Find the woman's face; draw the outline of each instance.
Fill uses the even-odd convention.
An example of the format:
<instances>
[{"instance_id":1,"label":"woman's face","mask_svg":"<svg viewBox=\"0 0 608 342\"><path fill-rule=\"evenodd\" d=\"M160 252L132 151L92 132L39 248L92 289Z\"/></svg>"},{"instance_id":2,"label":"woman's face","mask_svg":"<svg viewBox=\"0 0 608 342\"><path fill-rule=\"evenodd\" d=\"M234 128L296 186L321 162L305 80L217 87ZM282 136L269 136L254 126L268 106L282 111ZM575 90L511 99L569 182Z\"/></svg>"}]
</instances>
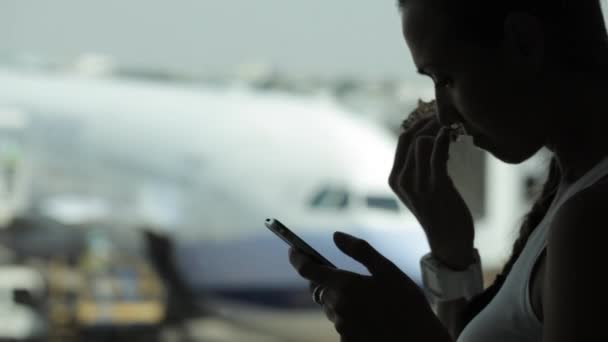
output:
<instances>
[{"instance_id":1,"label":"woman's face","mask_svg":"<svg viewBox=\"0 0 608 342\"><path fill-rule=\"evenodd\" d=\"M539 89L542 85L538 74L514 60L508 44L498 43L497 47L489 48L462 39L462 33L458 32L457 22L444 8L442 2L452 0L411 0L405 7L403 13L403 34L419 72L432 78L435 84L439 121L444 125L449 125L455 122L462 122L473 137L475 145L486 150L505 162L515 164L524 161L536 153L545 144L546 136L542 134L544 122L540 105L542 101Z\"/></svg>"}]
</instances>

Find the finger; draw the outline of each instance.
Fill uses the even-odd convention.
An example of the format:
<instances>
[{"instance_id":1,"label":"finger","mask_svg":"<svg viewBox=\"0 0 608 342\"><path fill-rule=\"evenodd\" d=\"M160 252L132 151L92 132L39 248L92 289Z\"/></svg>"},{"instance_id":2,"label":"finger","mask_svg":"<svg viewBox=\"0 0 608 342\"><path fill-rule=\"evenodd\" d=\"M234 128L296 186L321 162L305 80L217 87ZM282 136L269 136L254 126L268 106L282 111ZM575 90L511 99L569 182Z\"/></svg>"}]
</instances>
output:
<instances>
[{"instance_id":1,"label":"finger","mask_svg":"<svg viewBox=\"0 0 608 342\"><path fill-rule=\"evenodd\" d=\"M328 288L323 294L323 299L322 299L324 308L335 317L336 315L341 317L353 320L359 319L366 317L370 314L369 310L361 308L369 307L369 299L370 291L361 290L357 291L349 291L345 289L338 291Z\"/></svg>"},{"instance_id":2,"label":"finger","mask_svg":"<svg viewBox=\"0 0 608 342\"><path fill-rule=\"evenodd\" d=\"M347 321L342 318L338 316L337 316L334 321L334 325L335 329L342 339L341 338L342 341L344 337L356 335L355 332L351 331L352 327L349 326ZM349 341L353 341L352 339L348 339Z\"/></svg>"},{"instance_id":3,"label":"finger","mask_svg":"<svg viewBox=\"0 0 608 342\"><path fill-rule=\"evenodd\" d=\"M366 267L372 275L384 278L394 279L394 276L402 273L399 268L383 256L366 241L341 232L336 232L334 235L334 241L337 247L343 252Z\"/></svg>"},{"instance_id":4,"label":"finger","mask_svg":"<svg viewBox=\"0 0 608 342\"><path fill-rule=\"evenodd\" d=\"M326 318L333 323L335 323L336 319L336 312L330 307L326 305L323 305L323 308Z\"/></svg>"},{"instance_id":5,"label":"finger","mask_svg":"<svg viewBox=\"0 0 608 342\"><path fill-rule=\"evenodd\" d=\"M415 209L410 205L410 200L407 191L408 188L416 174L411 171L417 166L412 162L415 158L414 148L415 142L414 144L411 139L406 142L401 140L400 145L401 145L408 149L408 152L401 154L405 161L399 166L395 165L393 168L389 177L389 185L395 193L412 212L412 213L416 214ZM434 120L429 123L420 131L418 136L425 135L434 136L436 131L439 129L440 125L436 120Z\"/></svg>"},{"instance_id":6,"label":"finger","mask_svg":"<svg viewBox=\"0 0 608 342\"><path fill-rule=\"evenodd\" d=\"M316 284L330 288L339 289L343 287L351 281L355 281L360 275L353 273L328 267L320 264L307 255L291 248L289 250L289 259L291 264L302 277Z\"/></svg>"},{"instance_id":7,"label":"finger","mask_svg":"<svg viewBox=\"0 0 608 342\"><path fill-rule=\"evenodd\" d=\"M328 288L323 292L322 302L325 308L333 313L337 313L341 309L345 309L343 304L344 300L344 295L343 291L338 291L334 289Z\"/></svg>"},{"instance_id":8,"label":"finger","mask_svg":"<svg viewBox=\"0 0 608 342\"><path fill-rule=\"evenodd\" d=\"M342 317L338 315L335 319L334 325L335 329L341 337L342 339L347 338L348 341L356 342L357 341L362 341L361 339L360 332L363 328L353 322Z\"/></svg>"},{"instance_id":9,"label":"finger","mask_svg":"<svg viewBox=\"0 0 608 342\"><path fill-rule=\"evenodd\" d=\"M421 134L429 135L432 131L437 129L440 125L435 118L426 118L419 121L415 122L413 126L405 132L399 136L397 149L395 154L394 165L398 166L402 165L406 157L412 141L417 136Z\"/></svg>"},{"instance_id":10,"label":"finger","mask_svg":"<svg viewBox=\"0 0 608 342\"><path fill-rule=\"evenodd\" d=\"M315 284L320 284L320 280L327 276L325 274L326 271L323 266L317 263L311 258L307 255L299 252L293 248L289 248L289 260L291 264L302 277L309 280ZM310 286L314 290L315 286Z\"/></svg>"},{"instance_id":11,"label":"finger","mask_svg":"<svg viewBox=\"0 0 608 342\"><path fill-rule=\"evenodd\" d=\"M425 131L428 125L432 125L434 120L430 119L426 119L415 122L413 126L404 133L400 135L398 142L393 164L393 168L389 177L389 183L393 189L396 189L399 174L401 173L401 170L407 158L408 153L412 140L420 130Z\"/></svg>"},{"instance_id":12,"label":"finger","mask_svg":"<svg viewBox=\"0 0 608 342\"><path fill-rule=\"evenodd\" d=\"M314 282L310 282L309 285L309 290L311 293L312 294L319 285L318 284Z\"/></svg>"},{"instance_id":13,"label":"finger","mask_svg":"<svg viewBox=\"0 0 608 342\"><path fill-rule=\"evenodd\" d=\"M432 179L437 180L444 179L448 178L447 165L449 158L450 136L448 127L443 127L436 138L435 144L432 152L431 159L431 175Z\"/></svg>"},{"instance_id":14,"label":"finger","mask_svg":"<svg viewBox=\"0 0 608 342\"><path fill-rule=\"evenodd\" d=\"M335 320L334 327L340 336L341 341L356 342L360 342L379 341L375 338L371 338L368 323L367 321L345 319L338 315Z\"/></svg>"},{"instance_id":15,"label":"finger","mask_svg":"<svg viewBox=\"0 0 608 342\"><path fill-rule=\"evenodd\" d=\"M327 288L322 297L324 312L328 319L334 323L336 322L337 317L351 321L362 321L369 320L370 310L361 308L369 307L366 298L363 297L367 294L364 292L359 292L355 295L348 295L343 291L338 291L328 288Z\"/></svg>"},{"instance_id":16,"label":"finger","mask_svg":"<svg viewBox=\"0 0 608 342\"><path fill-rule=\"evenodd\" d=\"M419 194L423 193L428 189L431 179L430 177L431 165L430 161L435 141L435 138L431 136L423 136L416 139L415 156L416 160L414 186L415 191Z\"/></svg>"},{"instance_id":17,"label":"finger","mask_svg":"<svg viewBox=\"0 0 608 342\"><path fill-rule=\"evenodd\" d=\"M408 151L406 155L405 160L399 172L396 176L396 183L398 189L402 189L403 184L407 184L409 180L408 178L412 177L412 170L415 170L417 166L415 162L416 162L416 140L423 136L430 136L435 137L441 126L436 120L424 127L414 138L408 145Z\"/></svg>"}]
</instances>

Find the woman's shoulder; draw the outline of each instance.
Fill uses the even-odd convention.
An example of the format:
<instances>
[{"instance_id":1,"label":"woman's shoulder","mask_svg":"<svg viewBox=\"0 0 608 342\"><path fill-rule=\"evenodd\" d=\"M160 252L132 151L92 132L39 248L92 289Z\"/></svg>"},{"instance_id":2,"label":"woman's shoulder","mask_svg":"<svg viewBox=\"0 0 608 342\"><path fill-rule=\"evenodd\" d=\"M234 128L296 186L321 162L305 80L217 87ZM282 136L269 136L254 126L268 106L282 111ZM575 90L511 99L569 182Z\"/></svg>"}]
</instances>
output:
<instances>
[{"instance_id":1,"label":"woman's shoulder","mask_svg":"<svg viewBox=\"0 0 608 342\"><path fill-rule=\"evenodd\" d=\"M579 237L584 236L592 237L598 233L598 229L602 227L608 231L608 174L597 181L592 185L578 192L564 202L564 204L559 208L554 217L549 240L554 239L570 239L575 236Z\"/></svg>"},{"instance_id":2,"label":"woman's shoulder","mask_svg":"<svg viewBox=\"0 0 608 342\"><path fill-rule=\"evenodd\" d=\"M608 258L608 249L606 244L608 232L608 177L604 177L592 185L569 198L557 211L552 221L547 243L546 266L542 296L544 332L556 336L560 335L565 336L572 332L576 333L594 331L603 325L603 317L593 313L599 307L603 307L608 304L594 292L592 279L597 278L604 268ZM580 319L571 320L574 311Z\"/></svg>"}]
</instances>

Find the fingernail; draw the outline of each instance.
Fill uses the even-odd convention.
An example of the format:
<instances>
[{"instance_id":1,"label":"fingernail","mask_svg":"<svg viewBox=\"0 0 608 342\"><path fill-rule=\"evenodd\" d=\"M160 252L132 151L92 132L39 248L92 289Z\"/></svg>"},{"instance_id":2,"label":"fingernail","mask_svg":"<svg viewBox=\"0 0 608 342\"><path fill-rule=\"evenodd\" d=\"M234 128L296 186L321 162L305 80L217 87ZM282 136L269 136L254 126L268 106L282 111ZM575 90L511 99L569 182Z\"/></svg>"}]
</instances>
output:
<instances>
[{"instance_id":1,"label":"fingernail","mask_svg":"<svg viewBox=\"0 0 608 342\"><path fill-rule=\"evenodd\" d=\"M448 140L449 141L454 143L457 137L457 133L455 131L448 127L444 126L443 128L442 126L440 138L443 138L447 136Z\"/></svg>"},{"instance_id":2,"label":"fingernail","mask_svg":"<svg viewBox=\"0 0 608 342\"><path fill-rule=\"evenodd\" d=\"M341 243L347 242L353 238L351 235L341 232L335 232L334 235L334 241Z\"/></svg>"}]
</instances>

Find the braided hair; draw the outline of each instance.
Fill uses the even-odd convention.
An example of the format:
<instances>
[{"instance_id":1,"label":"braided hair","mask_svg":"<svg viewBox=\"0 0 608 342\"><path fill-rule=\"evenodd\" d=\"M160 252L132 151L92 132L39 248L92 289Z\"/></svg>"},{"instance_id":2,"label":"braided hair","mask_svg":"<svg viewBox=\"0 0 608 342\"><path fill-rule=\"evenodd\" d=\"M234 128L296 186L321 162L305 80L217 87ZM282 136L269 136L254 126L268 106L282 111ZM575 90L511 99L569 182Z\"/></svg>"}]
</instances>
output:
<instances>
[{"instance_id":1,"label":"braided hair","mask_svg":"<svg viewBox=\"0 0 608 342\"><path fill-rule=\"evenodd\" d=\"M494 297L497 294L504 282L506 277L512 268L518 257L522 252L530 236L535 229L546 214L551 204L555 198L561 177L561 173L555 156L553 156L549 165L547 178L529 213L524 216L519 235L514 244L511 256L500 273L496 277L493 283L483 292L479 295L473 298L466 309L463 318L465 322L469 321L481 311Z\"/></svg>"}]
</instances>

